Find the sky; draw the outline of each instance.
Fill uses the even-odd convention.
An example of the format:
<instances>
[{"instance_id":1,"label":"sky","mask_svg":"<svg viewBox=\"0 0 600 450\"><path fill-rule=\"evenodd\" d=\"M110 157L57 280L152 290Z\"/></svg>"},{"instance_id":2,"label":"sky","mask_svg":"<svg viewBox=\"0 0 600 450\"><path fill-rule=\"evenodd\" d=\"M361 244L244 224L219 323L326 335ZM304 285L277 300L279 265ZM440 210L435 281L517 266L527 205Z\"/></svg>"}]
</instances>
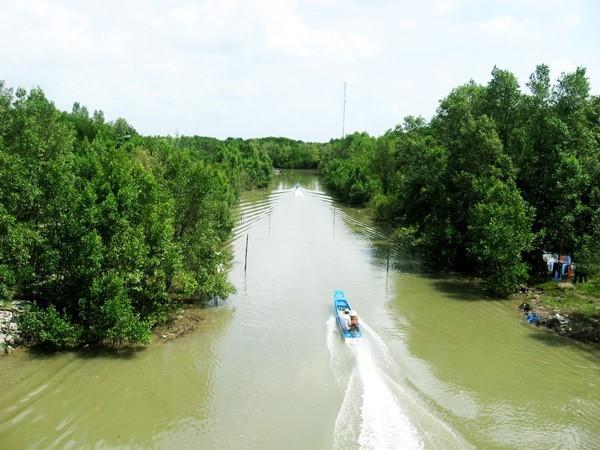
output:
<instances>
[{"instance_id":1,"label":"sky","mask_svg":"<svg viewBox=\"0 0 600 450\"><path fill-rule=\"evenodd\" d=\"M553 80L579 66L586 67L594 95L600 91L600 2L575 0L421 1L353 0L273 0L137 1L119 0L87 1L0 0L0 78L9 87L41 87L59 109L70 110L74 102L103 111L110 121L122 116L141 133L153 135L196 134L221 138L282 136L309 141L326 141L342 134L343 86L347 82L346 132L363 131L379 136L409 115L432 118L440 101L451 89L472 79L485 85L494 66L514 72L525 91L525 84L538 63L549 64Z\"/></svg>"}]
</instances>

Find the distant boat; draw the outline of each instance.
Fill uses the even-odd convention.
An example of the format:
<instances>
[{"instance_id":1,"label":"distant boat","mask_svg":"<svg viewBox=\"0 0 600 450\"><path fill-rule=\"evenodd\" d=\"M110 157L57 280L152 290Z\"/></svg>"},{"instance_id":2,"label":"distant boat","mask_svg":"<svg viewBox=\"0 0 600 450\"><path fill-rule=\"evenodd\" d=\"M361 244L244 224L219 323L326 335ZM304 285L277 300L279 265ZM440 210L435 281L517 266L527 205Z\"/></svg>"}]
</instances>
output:
<instances>
[{"instance_id":1,"label":"distant boat","mask_svg":"<svg viewBox=\"0 0 600 450\"><path fill-rule=\"evenodd\" d=\"M343 322L344 309L351 309L350 305L346 299L345 294L343 290L334 290L333 297L333 311L339 328L342 336L345 339L353 339L362 338L362 333L360 328L353 330L349 330L344 326Z\"/></svg>"}]
</instances>

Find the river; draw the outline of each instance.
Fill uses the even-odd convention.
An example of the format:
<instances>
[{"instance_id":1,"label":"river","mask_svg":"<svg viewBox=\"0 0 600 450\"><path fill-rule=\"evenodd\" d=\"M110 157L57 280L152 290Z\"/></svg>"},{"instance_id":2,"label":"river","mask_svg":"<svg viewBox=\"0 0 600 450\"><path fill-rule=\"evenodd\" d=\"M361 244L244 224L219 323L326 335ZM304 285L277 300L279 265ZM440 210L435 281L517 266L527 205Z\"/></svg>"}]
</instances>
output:
<instances>
[{"instance_id":1,"label":"river","mask_svg":"<svg viewBox=\"0 0 600 450\"><path fill-rule=\"evenodd\" d=\"M179 339L119 353L76 352L44 354L28 351L0 359L0 449L63 448L327 449L474 448L582 449L600 447L600 355L597 350L522 323L513 302L492 300L459 279L422 273L419 263L392 246L361 210L340 206L329 196L316 175L308 172L289 172L275 178L270 189L244 193L235 213L238 221L231 244L235 256L230 277L238 292L207 311L201 331ZM364 339L354 345L343 343L330 312L333 288L344 289L363 324ZM243 271L246 235L248 239L247 271Z\"/></svg>"}]
</instances>

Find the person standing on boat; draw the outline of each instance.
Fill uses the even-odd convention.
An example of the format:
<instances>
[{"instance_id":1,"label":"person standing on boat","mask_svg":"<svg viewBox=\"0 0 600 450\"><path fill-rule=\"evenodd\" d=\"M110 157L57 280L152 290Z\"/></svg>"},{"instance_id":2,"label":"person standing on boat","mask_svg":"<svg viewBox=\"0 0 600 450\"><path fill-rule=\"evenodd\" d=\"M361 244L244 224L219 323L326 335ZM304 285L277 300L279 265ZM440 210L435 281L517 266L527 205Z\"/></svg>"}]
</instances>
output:
<instances>
[{"instance_id":1,"label":"person standing on boat","mask_svg":"<svg viewBox=\"0 0 600 450\"><path fill-rule=\"evenodd\" d=\"M350 319L349 328L350 331L355 331L359 329L359 319L356 311L352 310L349 314Z\"/></svg>"},{"instance_id":2,"label":"person standing on boat","mask_svg":"<svg viewBox=\"0 0 600 450\"><path fill-rule=\"evenodd\" d=\"M350 330L351 319L350 318L350 310L349 308L345 308L340 315L342 325L345 330Z\"/></svg>"}]
</instances>

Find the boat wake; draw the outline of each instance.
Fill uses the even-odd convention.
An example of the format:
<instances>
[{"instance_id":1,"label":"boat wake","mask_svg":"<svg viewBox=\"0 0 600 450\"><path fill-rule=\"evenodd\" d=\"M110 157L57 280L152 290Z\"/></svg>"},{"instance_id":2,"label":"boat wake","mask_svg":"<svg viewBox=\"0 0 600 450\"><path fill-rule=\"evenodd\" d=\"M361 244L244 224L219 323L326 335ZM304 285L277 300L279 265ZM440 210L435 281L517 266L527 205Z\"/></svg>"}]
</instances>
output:
<instances>
[{"instance_id":1,"label":"boat wake","mask_svg":"<svg viewBox=\"0 0 600 450\"><path fill-rule=\"evenodd\" d=\"M327 344L330 354L330 367L335 379L343 393L343 399L335 422L334 437L334 449L356 449L419 449L427 447L444 448L465 448L470 446L447 425L431 413L416 393L411 391L383 340L365 323L360 324L365 338L350 342L344 342L339 336L335 320L332 316L327 322Z\"/></svg>"}]
</instances>

